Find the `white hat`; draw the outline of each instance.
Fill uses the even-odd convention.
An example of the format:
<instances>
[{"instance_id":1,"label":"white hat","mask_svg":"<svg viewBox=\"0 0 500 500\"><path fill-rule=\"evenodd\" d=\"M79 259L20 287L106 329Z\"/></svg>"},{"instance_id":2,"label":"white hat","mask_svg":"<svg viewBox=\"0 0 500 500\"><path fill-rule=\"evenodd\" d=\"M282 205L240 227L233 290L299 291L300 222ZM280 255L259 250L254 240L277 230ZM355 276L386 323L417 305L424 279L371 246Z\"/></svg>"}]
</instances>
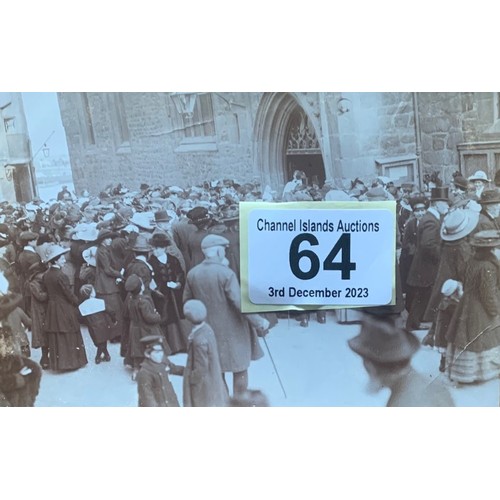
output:
<instances>
[{"instance_id":1,"label":"white hat","mask_svg":"<svg viewBox=\"0 0 500 500\"><path fill-rule=\"evenodd\" d=\"M472 181L479 180L487 183L492 181L487 177L487 176L485 172L481 170L477 170L473 175L468 178L469 181Z\"/></svg>"},{"instance_id":2,"label":"white hat","mask_svg":"<svg viewBox=\"0 0 500 500\"><path fill-rule=\"evenodd\" d=\"M154 218L154 212L135 212L130 220L131 223L134 224L140 228L148 230L153 230L157 227Z\"/></svg>"},{"instance_id":3,"label":"white hat","mask_svg":"<svg viewBox=\"0 0 500 500\"><path fill-rule=\"evenodd\" d=\"M44 248L43 256L42 261L46 263L70 251L70 248L65 248L53 243L48 243Z\"/></svg>"},{"instance_id":4,"label":"white hat","mask_svg":"<svg viewBox=\"0 0 500 500\"><path fill-rule=\"evenodd\" d=\"M94 246L86 249L82 252L82 256L85 262L89 265L93 267L96 267L96 258L97 248L98 247Z\"/></svg>"},{"instance_id":5,"label":"white hat","mask_svg":"<svg viewBox=\"0 0 500 500\"><path fill-rule=\"evenodd\" d=\"M443 283L441 290L441 293L445 296L450 297L457 289L459 285L459 282L455 280L449 279Z\"/></svg>"}]
</instances>

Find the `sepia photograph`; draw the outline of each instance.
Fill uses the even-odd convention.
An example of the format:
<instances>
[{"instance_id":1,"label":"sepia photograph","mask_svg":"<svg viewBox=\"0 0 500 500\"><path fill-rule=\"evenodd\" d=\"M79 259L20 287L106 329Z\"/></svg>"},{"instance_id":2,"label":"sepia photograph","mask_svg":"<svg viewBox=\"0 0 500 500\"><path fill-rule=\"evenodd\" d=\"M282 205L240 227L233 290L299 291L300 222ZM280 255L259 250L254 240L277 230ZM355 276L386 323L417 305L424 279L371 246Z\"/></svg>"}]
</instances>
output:
<instances>
[{"instance_id":1,"label":"sepia photograph","mask_svg":"<svg viewBox=\"0 0 500 500\"><path fill-rule=\"evenodd\" d=\"M499 405L500 389L500 92L0 92L0 143L2 324L0 389L2 406L76 407L219 406L343 407L367 406L482 407ZM379 239L371 251L393 255L392 270L380 267L376 279L394 287L393 302L342 308L326 301L253 313L242 312L240 204L292 204L306 201L308 207L370 205L365 202L391 202L395 207L395 238ZM275 252L279 252L272 233L251 269L255 279ZM306 265L299 261L294 274L307 281ZM321 270L331 287L339 283L337 275Z\"/></svg>"},{"instance_id":2,"label":"sepia photograph","mask_svg":"<svg viewBox=\"0 0 500 500\"><path fill-rule=\"evenodd\" d=\"M105 3L66 4L51 1L2 4L0 103L0 410L3 427L0 465L11 497L94 498L146 498L163 494L245 500L260 498L366 498L485 497L495 490L495 460L484 460L498 449L499 363L499 233L500 107L494 68L497 29L490 5L475 4L470 8L424 1L415 6L391 2L312 3L276 2Z\"/></svg>"}]
</instances>

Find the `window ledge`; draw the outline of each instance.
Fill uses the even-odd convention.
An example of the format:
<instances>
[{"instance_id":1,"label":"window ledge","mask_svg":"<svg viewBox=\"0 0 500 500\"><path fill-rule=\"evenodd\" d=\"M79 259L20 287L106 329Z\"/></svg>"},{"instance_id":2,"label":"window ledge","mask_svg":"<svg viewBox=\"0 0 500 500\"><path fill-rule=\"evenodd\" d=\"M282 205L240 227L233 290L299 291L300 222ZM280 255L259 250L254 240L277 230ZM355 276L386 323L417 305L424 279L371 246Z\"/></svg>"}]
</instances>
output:
<instances>
[{"instance_id":1,"label":"window ledge","mask_svg":"<svg viewBox=\"0 0 500 500\"><path fill-rule=\"evenodd\" d=\"M218 150L216 140L216 138L212 136L207 136L205 137L187 138L183 140L179 146L173 151L177 153L190 152L213 152Z\"/></svg>"},{"instance_id":2,"label":"window ledge","mask_svg":"<svg viewBox=\"0 0 500 500\"><path fill-rule=\"evenodd\" d=\"M131 153L131 147L129 142L124 142L117 148L116 153L119 154L124 154Z\"/></svg>"}]
</instances>

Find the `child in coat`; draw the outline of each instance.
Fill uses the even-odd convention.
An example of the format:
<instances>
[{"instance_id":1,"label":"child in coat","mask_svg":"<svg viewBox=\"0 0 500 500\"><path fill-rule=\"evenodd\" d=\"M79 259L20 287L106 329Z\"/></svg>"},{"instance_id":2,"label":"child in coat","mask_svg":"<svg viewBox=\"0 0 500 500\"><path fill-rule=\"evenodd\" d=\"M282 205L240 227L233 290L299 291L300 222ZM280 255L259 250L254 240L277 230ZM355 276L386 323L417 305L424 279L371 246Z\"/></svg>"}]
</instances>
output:
<instances>
[{"instance_id":1,"label":"child in coat","mask_svg":"<svg viewBox=\"0 0 500 500\"><path fill-rule=\"evenodd\" d=\"M212 328L206 323L207 311L205 305L200 300L188 300L184 305L184 316L194 325L188 339L188 354L183 382L183 406L202 407L227 406L228 401L228 392L222 374L219 357L216 338Z\"/></svg>"},{"instance_id":2,"label":"child in coat","mask_svg":"<svg viewBox=\"0 0 500 500\"><path fill-rule=\"evenodd\" d=\"M160 335L149 335L141 338L140 342L144 347L144 359L139 370L137 375L138 393L138 407L179 407L179 402L173 387L169 379L169 373L176 375L183 375L184 367L176 365L169 361L165 354L164 345L164 338Z\"/></svg>"},{"instance_id":3,"label":"child in coat","mask_svg":"<svg viewBox=\"0 0 500 500\"><path fill-rule=\"evenodd\" d=\"M152 335L156 335L163 336L160 325L162 316L155 310L153 302L149 294L144 294L145 288L144 283L137 275L133 274L127 278L125 285L125 290L130 294L125 303L125 320L129 322L129 335L126 356L132 363L133 372L132 375L132 380L136 380L139 368L144 358L144 348L141 342L141 338ZM170 354L171 352L167 345L165 344L166 355Z\"/></svg>"}]
</instances>

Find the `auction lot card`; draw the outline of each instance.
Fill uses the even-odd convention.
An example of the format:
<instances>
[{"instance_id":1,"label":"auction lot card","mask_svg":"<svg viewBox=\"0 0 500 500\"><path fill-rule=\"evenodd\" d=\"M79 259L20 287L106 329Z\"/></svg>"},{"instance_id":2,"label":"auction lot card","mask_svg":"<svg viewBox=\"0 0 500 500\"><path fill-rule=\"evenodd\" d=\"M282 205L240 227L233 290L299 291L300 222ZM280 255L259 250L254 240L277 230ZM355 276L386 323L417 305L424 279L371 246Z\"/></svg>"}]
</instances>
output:
<instances>
[{"instance_id":1,"label":"auction lot card","mask_svg":"<svg viewBox=\"0 0 500 500\"><path fill-rule=\"evenodd\" d=\"M240 204L241 218L242 312L257 312L306 308L310 306L332 309L346 307L394 305L395 285L396 232L396 203L392 201L382 202L335 202L245 203Z\"/></svg>"}]
</instances>

